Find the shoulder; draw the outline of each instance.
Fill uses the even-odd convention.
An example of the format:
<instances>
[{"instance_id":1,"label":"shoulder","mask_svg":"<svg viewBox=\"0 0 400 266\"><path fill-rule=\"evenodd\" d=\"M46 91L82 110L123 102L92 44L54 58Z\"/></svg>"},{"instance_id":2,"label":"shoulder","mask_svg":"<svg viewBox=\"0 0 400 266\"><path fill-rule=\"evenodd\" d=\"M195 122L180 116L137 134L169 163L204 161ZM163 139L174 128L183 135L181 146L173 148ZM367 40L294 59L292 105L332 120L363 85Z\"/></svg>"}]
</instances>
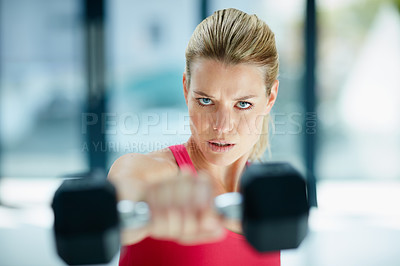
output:
<instances>
[{"instance_id":1,"label":"shoulder","mask_svg":"<svg viewBox=\"0 0 400 266\"><path fill-rule=\"evenodd\" d=\"M169 177L175 176L179 173L179 168L171 151L167 148L161 150L155 151L147 154L131 153L122 156L117 159L112 166L109 173L109 179L116 179L129 177L141 179L150 183L157 182Z\"/></svg>"}]
</instances>

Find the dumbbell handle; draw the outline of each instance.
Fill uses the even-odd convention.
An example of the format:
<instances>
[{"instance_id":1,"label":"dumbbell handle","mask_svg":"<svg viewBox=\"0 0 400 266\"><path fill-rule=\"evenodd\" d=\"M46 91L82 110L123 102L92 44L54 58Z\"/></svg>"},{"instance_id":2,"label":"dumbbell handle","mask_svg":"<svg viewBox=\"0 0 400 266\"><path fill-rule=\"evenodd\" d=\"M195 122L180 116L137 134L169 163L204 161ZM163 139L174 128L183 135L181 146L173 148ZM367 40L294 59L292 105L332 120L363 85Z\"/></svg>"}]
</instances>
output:
<instances>
[{"instance_id":1,"label":"dumbbell handle","mask_svg":"<svg viewBox=\"0 0 400 266\"><path fill-rule=\"evenodd\" d=\"M143 201L135 202L128 200L123 200L118 202L117 207L120 219L121 226L124 228L139 228L144 226L150 222L151 216L151 212L149 207L147 203ZM242 195L237 192L231 192L229 193L225 193L218 196L214 198L214 204L215 210L225 218L228 219L236 219L241 220L242 216Z\"/></svg>"}]
</instances>

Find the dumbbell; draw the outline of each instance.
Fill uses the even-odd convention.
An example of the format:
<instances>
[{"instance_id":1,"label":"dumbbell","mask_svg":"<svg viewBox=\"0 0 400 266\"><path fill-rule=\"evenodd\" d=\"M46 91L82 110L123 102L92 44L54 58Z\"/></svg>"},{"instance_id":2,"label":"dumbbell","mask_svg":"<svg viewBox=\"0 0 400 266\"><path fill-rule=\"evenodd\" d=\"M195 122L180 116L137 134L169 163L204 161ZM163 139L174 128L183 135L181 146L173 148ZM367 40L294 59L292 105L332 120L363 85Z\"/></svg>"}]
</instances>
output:
<instances>
[{"instance_id":1,"label":"dumbbell","mask_svg":"<svg viewBox=\"0 0 400 266\"><path fill-rule=\"evenodd\" d=\"M57 253L68 265L108 263L118 251L120 246L120 229L127 227L139 228L147 224L151 219L151 211L146 202L135 202L124 200L117 202L116 189L104 176L90 178L65 180L55 193L52 204L54 215L54 230ZM214 201L216 211L228 219L240 219L242 223L243 234L251 246L260 252L297 248L305 237L308 230L308 219L309 207L307 198L306 183L303 177L289 163L269 163L265 164L252 164L243 174L240 181L241 191L228 193L217 196Z\"/></svg>"}]
</instances>

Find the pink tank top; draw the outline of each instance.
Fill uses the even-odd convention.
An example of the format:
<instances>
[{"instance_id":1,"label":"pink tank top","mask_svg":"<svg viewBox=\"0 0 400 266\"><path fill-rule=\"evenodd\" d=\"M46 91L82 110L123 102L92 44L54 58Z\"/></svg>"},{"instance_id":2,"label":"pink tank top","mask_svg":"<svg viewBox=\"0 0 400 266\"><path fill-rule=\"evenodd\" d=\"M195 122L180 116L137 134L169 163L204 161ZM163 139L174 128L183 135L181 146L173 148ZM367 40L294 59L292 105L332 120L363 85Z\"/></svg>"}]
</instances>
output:
<instances>
[{"instance_id":1,"label":"pink tank top","mask_svg":"<svg viewBox=\"0 0 400 266\"><path fill-rule=\"evenodd\" d=\"M121 247L119 266L138 265L150 265L160 266L164 265L183 266L211 266L228 265L232 266L253 265L257 265L280 266L280 252L259 253L247 243L244 236L226 229L226 236L222 241L192 246L187 246L181 245L172 241L160 240L148 237L138 243L132 245ZM169 147L173 154L177 163L180 168L189 168L196 175L196 171L184 145L177 145Z\"/></svg>"}]
</instances>

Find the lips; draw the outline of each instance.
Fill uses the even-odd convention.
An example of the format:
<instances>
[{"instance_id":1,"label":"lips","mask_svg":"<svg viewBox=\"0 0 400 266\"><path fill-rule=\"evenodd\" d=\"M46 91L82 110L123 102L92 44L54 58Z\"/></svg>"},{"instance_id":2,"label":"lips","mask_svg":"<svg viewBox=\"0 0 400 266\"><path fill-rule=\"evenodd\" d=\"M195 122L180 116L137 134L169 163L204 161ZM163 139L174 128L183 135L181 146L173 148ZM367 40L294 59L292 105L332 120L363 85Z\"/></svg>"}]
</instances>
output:
<instances>
[{"instance_id":1,"label":"lips","mask_svg":"<svg viewBox=\"0 0 400 266\"><path fill-rule=\"evenodd\" d=\"M212 151L217 152L226 152L232 149L235 145L234 143L231 143L224 140L211 140L207 142L209 147L210 147Z\"/></svg>"}]
</instances>

